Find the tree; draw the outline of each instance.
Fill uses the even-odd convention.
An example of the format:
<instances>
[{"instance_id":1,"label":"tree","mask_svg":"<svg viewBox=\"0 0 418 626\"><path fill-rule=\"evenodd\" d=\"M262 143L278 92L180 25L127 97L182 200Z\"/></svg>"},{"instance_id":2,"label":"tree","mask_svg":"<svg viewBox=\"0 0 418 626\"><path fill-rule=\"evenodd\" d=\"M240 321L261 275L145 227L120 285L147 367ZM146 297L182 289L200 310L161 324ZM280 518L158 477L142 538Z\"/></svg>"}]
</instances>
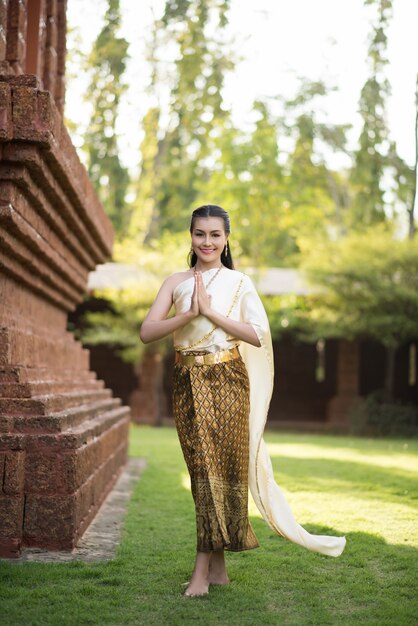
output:
<instances>
[{"instance_id":1,"label":"tree","mask_svg":"<svg viewBox=\"0 0 418 626\"><path fill-rule=\"evenodd\" d=\"M158 198L158 202L154 202L154 210L151 222L153 236L164 230L184 230L188 222L191 207L194 203L197 195L197 181L204 179L208 171L208 160L212 152L213 140L228 114L223 105L222 90L225 73L234 66L228 55L224 34L229 0L198 0L180 1L168 0L159 30L164 33L164 40L161 44L161 50L174 45L178 52L173 71L169 77L171 94L167 114L168 122L165 127L157 129L160 139L158 155L154 163L159 183L153 190L154 198ZM157 82L161 78L154 71L153 80Z\"/></svg>"},{"instance_id":2,"label":"tree","mask_svg":"<svg viewBox=\"0 0 418 626\"><path fill-rule=\"evenodd\" d=\"M285 198L282 168L278 161L277 124L271 115L265 103L256 100L253 109L257 117L253 132L248 135L236 128L229 122L223 126L222 131L216 141L211 172L207 179L200 182L198 189L200 198L210 197L213 202L227 206L231 216L233 231L229 240L233 254L239 253L241 263L257 267L283 263L287 253L294 250L294 241L289 235L285 228L281 228L281 220Z\"/></svg>"},{"instance_id":3,"label":"tree","mask_svg":"<svg viewBox=\"0 0 418 626\"><path fill-rule=\"evenodd\" d=\"M118 140L116 129L120 100L127 87L122 81L128 54L128 42L117 35L121 22L119 0L109 0L104 20L104 25L97 38L87 62L87 69L91 74L91 80L85 99L93 105L93 112L85 136L84 148L88 156L88 171L107 213L111 219L117 233L121 233L126 225L127 211L125 197L129 181L129 175L119 158Z\"/></svg>"},{"instance_id":4,"label":"tree","mask_svg":"<svg viewBox=\"0 0 418 626\"><path fill-rule=\"evenodd\" d=\"M296 240L321 236L327 238L335 233L339 235L343 234L343 212L347 203L348 184L344 173L335 172L327 165L325 154L346 152L346 132L350 126L340 124L336 125L322 122L318 119L319 104L318 100L326 95L331 90L321 81L311 81L304 79L301 83L295 97L283 102L284 110L281 122L281 130L294 141L294 149L289 155L287 166L288 222Z\"/></svg>"},{"instance_id":5,"label":"tree","mask_svg":"<svg viewBox=\"0 0 418 626\"><path fill-rule=\"evenodd\" d=\"M385 385L386 396L389 401L393 395L394 369L394 356L397 348L418 336L418 243L414 240L397 241L384 229L375 227L363 233L353 233L341 240L323 245L319 244L306 255L303 269L319 290L308 297L310 309L299 316L305 321L303 334L312 338L329 337L354 338L371 338L383 344L387 351Z\"/></svg>"},{"instance_id":6,"label":"tree","mask_svg":"<svg viewBox=\"0 0 418 626\"><path fill-rule=\"evenodd\" d=\"M383 180L388 161L388 131L386 119L386 100L390 92L390 86L385 74L385 68L388 61L386 56L387 42L387 31L392 11L392 0L365 0L365 5L374 5L377 10L377 19L373 29L368 52L368 59L370 67L370 75L362 89L359 104L359 111L363 121L359 142L359 146L354 155L354 165L352 169L350 179L353 186L353 197L350 209L347 215L348 225L353 228L361 228L386 221Z\"/></svg>"},{"instance_id":7,"label":"tree","mask_svg":"<svg viewBox=\"0 0 418 626\"><path fill-rule=\"evenodd\" d=\"M162 143L158 138L160 111L159 107L152 107L146 112L143 122L144 137L140 147L142 157L140 173L133 185L135 190L135 199L132 205L129 223L126 234L127 238L132 241L138 246L142 246L146 243L158 237L159 219L159 189L161 182L161 157Z\"/></svg>"}]
</instances>

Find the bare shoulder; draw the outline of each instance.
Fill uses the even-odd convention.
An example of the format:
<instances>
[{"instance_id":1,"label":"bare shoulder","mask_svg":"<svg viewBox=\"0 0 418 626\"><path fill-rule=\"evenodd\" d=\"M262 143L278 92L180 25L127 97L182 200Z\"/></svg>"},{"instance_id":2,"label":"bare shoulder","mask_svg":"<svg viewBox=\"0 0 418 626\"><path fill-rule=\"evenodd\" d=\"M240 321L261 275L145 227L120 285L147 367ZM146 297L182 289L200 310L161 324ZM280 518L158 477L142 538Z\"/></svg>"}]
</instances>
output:
<instances>
[{"instance_id":1,"label":"bare shoulder","mask_svg":"<svg viewBox=\"0 0 418 626\"><path fill-rule=\"evenodd\" d=\"M170 276L165 280L164 284L172 291L181 283L189 278L193 277L194 274L192 269L184 271L175 273Z\"/></svg>"}]
</instances>

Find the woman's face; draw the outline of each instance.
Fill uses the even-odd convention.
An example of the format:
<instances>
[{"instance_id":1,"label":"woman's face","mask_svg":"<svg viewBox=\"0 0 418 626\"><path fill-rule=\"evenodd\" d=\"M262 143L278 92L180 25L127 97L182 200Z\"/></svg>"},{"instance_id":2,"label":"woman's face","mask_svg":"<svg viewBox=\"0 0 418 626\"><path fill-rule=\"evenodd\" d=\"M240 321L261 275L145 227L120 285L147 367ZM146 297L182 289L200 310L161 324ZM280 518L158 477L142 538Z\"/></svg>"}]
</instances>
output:
<instances>
[{"instance_id":1,"label":"woman's face","mask_svg":"<svg viewBox=\"0 0 418 626\"><path fill-rule=\"evenodd\" d=\"M200 262L205 264L209 263L214 266L220 263L220 256L225 247L228 238L225 232L223 219L219 217L203 217L201 218L196 218L194 222L191 234L192 242L192 247Z\"/></svg>"}]
</instances>

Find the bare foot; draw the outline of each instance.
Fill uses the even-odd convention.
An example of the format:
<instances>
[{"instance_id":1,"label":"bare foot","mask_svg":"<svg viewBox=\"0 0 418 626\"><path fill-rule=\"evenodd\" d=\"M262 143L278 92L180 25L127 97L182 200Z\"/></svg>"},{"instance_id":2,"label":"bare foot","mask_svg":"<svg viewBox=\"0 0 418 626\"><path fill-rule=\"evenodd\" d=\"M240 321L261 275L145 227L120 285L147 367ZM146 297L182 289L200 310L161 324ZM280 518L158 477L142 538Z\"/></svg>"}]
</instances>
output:
<instances>
[{"instance_id":1,"label":"bare foot","mask_svg":"<svg viewBox=\"0 0 418 626\"><path fill-rule=\"evenodd\" d=\"M230 581L227 575L221 577L215 576L209 578L209 584L216 585L226 585L230 583Z\"/></svg>"},{"instance_id":2,"label":"bare foot","mask_svg":"<svg viewBox=\"0 0 418 626\"><path fill-rule=\"evenodd\" d=\"M224 552L215 552L211 554L211 560L210 558L208 577L209 584L218 585L226 585L230 582L228 576L226 569L225 563Z\"/></svg>"},{"instance_id":3,"label":"bare foot","mask_svg":"<svg viewBox=\"0 0 418 626\"><path fill-rule=\"evenodd\" d=\"M205 578L197 577L193 576L186 590L183 595L186 597L195 597L207 595L209 592L209 581Z\"/></svg>"},{"instance_id":4,"label":"bare foot","mask_svg":"<svg viewBox=\"0 0 418 626\"><path fill-rule=\"evenodd\" d=\"M207 595L209 590L208 572L211 553L197 552L196 557L195 565L191 579L184 593L184 597L191 597Z\"/></svg>"}]
</instances>

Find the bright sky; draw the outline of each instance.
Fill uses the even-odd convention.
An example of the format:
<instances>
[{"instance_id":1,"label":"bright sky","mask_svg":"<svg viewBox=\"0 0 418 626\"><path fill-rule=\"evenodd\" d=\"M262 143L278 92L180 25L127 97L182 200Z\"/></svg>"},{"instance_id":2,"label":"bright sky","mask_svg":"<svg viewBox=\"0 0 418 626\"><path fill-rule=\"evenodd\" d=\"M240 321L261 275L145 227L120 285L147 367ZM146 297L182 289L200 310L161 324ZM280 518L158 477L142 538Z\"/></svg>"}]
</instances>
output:
<instances>
[{"instance_id":1,"label":"bright sky","mask_svg":"<svg viewBox=\"0 0 418 626\"><path fill-rule=\"evenodd\" d=\"M251 123L251 106L255 98L270 98L274 109L274 96L281 95L287 97L294 95L297 75L313 80L322 79L328 84L337 86L339 90L322 101L323 119L335 123L354 123L354 130L350 136L353 148L359 130L358 101L361 88L368 75L366 59L372 11L359 0L231 0L230 27L235 39L234 48L242 59L233 75L228 76L224 93L226 101L231 105L235 122L245 128ZM393 18L387 34L389 43L387 76L392 88L392 95L388 104L388 119L391 136L397 142L399 154L412 166L415 158L415 87L418 68L418 38L415 33L418 22L418 0L394 0ZM138 161L138 148L141 138L141 120L151 102L145 91L148 80L148 70L144 59L147 40L153 18L162 14L165 0L121 0L122 20L121 34L130 42L130 61L126 76L129 88L118 131L121 135L121 155L124 162L134 168ZM106 0L68 0L68 24L79 29L83 51L88 52L101 27L101 20L106 9ZM67 94L67 116L82 126L88 116L81 100L86 84L83 75L69 82Z\"/></svg>"}]
</instances>

